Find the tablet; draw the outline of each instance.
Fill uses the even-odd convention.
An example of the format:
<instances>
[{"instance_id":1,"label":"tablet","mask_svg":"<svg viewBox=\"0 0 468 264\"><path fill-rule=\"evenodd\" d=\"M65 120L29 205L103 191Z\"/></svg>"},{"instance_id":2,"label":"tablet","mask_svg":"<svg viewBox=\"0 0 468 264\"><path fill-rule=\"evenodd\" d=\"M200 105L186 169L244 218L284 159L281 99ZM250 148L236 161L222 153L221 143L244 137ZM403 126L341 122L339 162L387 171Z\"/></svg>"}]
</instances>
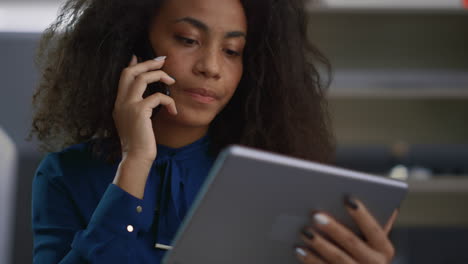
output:
<instances>
[{"instance_id":1,"label":"tablet","mask_svg":"<svg viewBox=\"0 0 468 264\"><path fill-rule=\"evenodd\" d=\"M172 248L164 257L163 264L187 264L192 263L215 264L237 264L241 263L272 264L298 263L292 246L301 243L300 230L311 223L310 213L314 210L324 210L356 232L360 232L344 208L343 197L349 193L363 201L380 224L385 225L394 210L399 207L407 192L407 184L400 181L320 164L241 146L233 145L222 151L216 160L194 202L177 233Z\"/></svg>"}]
</instances>

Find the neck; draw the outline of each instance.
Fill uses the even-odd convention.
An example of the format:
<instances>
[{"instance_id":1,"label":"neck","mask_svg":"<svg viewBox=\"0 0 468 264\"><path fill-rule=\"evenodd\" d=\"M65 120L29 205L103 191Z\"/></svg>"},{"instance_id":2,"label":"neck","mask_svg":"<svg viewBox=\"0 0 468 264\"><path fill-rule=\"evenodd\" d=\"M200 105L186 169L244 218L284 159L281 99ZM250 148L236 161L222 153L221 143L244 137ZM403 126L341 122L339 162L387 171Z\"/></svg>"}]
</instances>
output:
<instances>
[{"instance_id":1,"label":"neck","mask_svg":"<svg viewBox=\"0 0 468 264\"><path fill-rule=\"evenodd\" d=\"M192 143L206 135L208 131L209 126L193 127L189 126L185 126L166 120L155 118L153 121L153 126L155 134L155 137L157 144L161 144L168 147L175 148L179 148L187 145Z\"/></svg>"}]
</instances>

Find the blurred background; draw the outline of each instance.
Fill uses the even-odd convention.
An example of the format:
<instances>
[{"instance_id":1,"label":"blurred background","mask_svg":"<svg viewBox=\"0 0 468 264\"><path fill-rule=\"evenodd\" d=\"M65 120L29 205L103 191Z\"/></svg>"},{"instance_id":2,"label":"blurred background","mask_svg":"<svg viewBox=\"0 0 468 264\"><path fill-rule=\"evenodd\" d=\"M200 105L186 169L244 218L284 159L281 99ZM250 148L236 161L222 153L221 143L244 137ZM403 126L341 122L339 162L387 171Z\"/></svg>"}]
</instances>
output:
<instances>
[{"instance_id":1,"label":"blurred background","mask_svg":"<svg viewBox=\"0 0 468 264\"><path fill-rule=\"evenodd\" d=\"M328 94L334 128L338 142L336 160L337 166L409 180L410 192L401 209L400 217L391 236L397 248L395 263L468 264L468 148L468 0L325 0L308 2L306 7L311 23L310 36L331 61L334 68L333 79ZM36 148L38 142L25 140L29 131L32 113L31 99L38 77L33 59L40 34L53 20L60 4L59 0L0 0L0 129L0 169L6 168L0 174L0 263L32 263L32 241L30 217L31 182L37 165L43 156Z\"/></svg>"}]
</instances>

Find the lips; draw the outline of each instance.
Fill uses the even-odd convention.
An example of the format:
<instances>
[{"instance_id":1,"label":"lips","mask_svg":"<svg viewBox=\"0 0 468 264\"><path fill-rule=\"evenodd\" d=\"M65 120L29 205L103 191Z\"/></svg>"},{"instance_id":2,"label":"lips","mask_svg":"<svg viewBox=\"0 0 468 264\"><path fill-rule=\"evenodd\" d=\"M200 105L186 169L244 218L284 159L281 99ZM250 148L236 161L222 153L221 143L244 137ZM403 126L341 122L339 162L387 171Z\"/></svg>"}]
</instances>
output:
<instances>
[{"instance_id":1,"label":"lips","mask_svg":"<svg viewBox=\"0 0 468 264\"><path fill-rule=\"evenodd\" d=\"M194 95L196 96L200 96L202 99L203 97L209 100L217 100L221 97L218 94L212 91L202 88L191 88L189 89L184 89L184 91Z\"/></svg>"}]
</instances>

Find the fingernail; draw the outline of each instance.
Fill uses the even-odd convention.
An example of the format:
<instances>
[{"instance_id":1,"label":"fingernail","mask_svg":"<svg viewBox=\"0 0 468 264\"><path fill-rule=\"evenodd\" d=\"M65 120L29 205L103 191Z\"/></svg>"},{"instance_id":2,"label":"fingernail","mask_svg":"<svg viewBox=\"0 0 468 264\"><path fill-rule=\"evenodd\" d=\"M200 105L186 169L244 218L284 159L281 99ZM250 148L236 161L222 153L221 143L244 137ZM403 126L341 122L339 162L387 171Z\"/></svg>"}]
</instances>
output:
<instances>
[{"instance_id":1,"label":"fingernail","mask_svg":"<svg viewBox=\"0 0 468 264\"><path fill-rule=\"evenodd\" d=\"M302 234L305 236L310 240L312 240L314 238L314 234L307 229L305 227L302 231Z\"/></svg>"},{"instance_id":2,"label":"fingernail","mask_svg":"<svg viewBox=\"0 0 468 264\"><path fill-rule=\"evenodd\" d=\"M172 76L170 74L169 77L173 79L175 81L177 80Z\"/></svg>"},{"instance_id":3,"label":"fingernail","mask_svg":"<svg viewBox=\"0 0 468 264\"><path fill-rule=\"evenodd\" d=\"M161 61L166 59L166 56L160 56L154 59L156 61Z\"/></svg>"},{"instance_id":4,"label":"fingernail","mask_svg":"<svg viewBox=\"0 0 468 264\"><path fill-rule=\"evenodd\" d=\"M296 248L295 250L297 254L303 257L307 256L307 255L306 251L301 248L296 247Z\"/></svg>"},{"instance_id":5,"label":"fingernail","mask_svg":"<svg viewBox=\"0 0 468 264\"><path fill-rule=\"evenodd\" d=\"M177 81L171 76L169 74L167 77L171 78L169 79L175 82Z\"/></svg>"},{"instance_id":6,"label":"fingernail","mask_svg":"<svg viewBox=\"0 0 468 264\"><path fill-rule=\"evenodd\" d=\"M330 222L329 221L328 217L323 214L319 213L313 216L314 221L318 224L321 225L326 225Z\"/></svg>"},{"instance_id":7,"label":"fingernail","mask_svg":"<svg viewBox=\"0 0 468 264\"><path fill-rule=\"evenodd\" d=\"M357 210L358 209L358 205L355 201L350 195L347 195L344 197L344 201L345 205L354 210Z\"/></svg>"}]
</instances>

